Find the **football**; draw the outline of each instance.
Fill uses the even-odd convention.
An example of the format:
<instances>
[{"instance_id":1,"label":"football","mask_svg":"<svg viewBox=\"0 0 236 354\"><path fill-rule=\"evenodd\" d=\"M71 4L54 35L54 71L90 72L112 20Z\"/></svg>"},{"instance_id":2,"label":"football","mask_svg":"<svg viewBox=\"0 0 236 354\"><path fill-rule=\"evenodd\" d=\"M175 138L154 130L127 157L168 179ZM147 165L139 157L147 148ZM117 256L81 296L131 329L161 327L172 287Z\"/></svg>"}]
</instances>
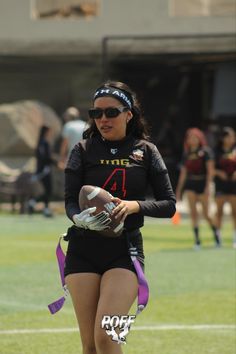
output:
<instances>
[{"instance_id":1,"label":"football","mask_svg":"<svg viewBox=\"0 0 236 354\"><path fill-rule=\"evenodd\" d=\"M88 185L84 185L81 189L79 195L79 204L81 211L91 207L95 207L97 208L93 215L95 215L103 211L108 212L111 219L108 230L100 231L99 232L101 235L109 237L116 237L120 236L123 230L124 225L125 224L118 219L115 219L113 215L111 214L116 205L111 199L112 195L108 192L102 188L96 186Z\"/></svg>"}]
</instances>

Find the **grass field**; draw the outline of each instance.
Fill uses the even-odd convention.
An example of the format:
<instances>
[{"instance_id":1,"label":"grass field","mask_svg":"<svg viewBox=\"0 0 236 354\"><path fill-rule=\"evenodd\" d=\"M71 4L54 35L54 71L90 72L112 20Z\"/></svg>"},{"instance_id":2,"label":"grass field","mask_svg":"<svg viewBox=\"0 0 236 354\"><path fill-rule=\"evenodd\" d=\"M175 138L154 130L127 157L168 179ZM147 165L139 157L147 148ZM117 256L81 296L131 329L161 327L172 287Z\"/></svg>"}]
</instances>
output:
<instances>
[{"instance_id":1,"label":"grass field","mask_svg":"<svg viewBox=\"0 0 236 354\"><path fill-rule=\"evenodd\" d=\"M146 225L143 231L146 256L146 272L150 285L150 300L147 308L137 319L127 339L127 345L123 347L124 354L236 354L236 330L235 323L236 309L235 305L236 257L231 241L231 225L226 223L223 230L224 238L222 249L214 249L210 229L203 223L201 230L203 249L197 252L192 250L192 235L188 220L184 220L180 226L173 226L170 221L147 219ZM53 316L47 311L47 305L61 295L60 284L55 255L55 248L58 236L66 230L70 223L64 216L57 216L52 219L46 219L39 215L32 216L0 215L0 279L1 283L0 294L0 354L82 354L79 335L70 299L59 313Z\"/></svg>"}]
</instances>

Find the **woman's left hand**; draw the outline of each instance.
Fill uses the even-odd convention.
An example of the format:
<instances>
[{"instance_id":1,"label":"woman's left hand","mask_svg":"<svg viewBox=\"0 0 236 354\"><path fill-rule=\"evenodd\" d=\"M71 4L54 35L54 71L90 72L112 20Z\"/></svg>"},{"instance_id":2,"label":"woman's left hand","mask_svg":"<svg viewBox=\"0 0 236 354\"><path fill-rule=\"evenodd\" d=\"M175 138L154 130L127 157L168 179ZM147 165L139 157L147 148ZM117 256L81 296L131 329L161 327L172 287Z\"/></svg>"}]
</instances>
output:
<instances>
[{"instance_id":1,"label":"woman's left hand","mask_svg":"<svg viewBox=\"0 0 236 354\"><path fill-rule=\"evenodd\" d=\"M120 219L121 219L121 222L125 222L124 221L128 215L135 213L138 213L140 209L140 207L137 201L133 201L121 200L121 199L116 197L112 197L112 202L114 202L117 206L113 209L112 214L115 215L115 218Z\"/></svg>"}]
</instances>

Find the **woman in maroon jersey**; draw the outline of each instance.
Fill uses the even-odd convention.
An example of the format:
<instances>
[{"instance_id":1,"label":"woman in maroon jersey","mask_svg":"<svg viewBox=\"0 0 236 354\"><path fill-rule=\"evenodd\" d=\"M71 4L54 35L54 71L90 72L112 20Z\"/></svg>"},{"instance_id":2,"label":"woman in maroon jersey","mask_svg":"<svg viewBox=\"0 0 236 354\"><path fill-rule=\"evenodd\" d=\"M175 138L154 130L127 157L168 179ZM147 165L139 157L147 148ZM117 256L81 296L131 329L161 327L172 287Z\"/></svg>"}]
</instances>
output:
<instances>
[{"instance_id":1,"label":"woman in maroon jersey","mask_svg":"<svg viewBox=\"0 0 236 354\"><path fill-rule=\"evenodd\" d=\"M145 121L135 94L126 84L118 82L106 82L96 90L92 100L92 107L89 111L90 126L86 133L86 137L75 146L70 155L65 172L65 202L67 215L75 225L70 228L68 246L65 264L65 280L72 298L80 329L80 333L84 354L122 354L122 348L108 336L105 330L101 326L103 315L117 316L126 315L138 294L139 274L132 262L134 251L141 267L144 267L144 258L142 236L140 229L143 225L145 216L163 218L172 217L175 212L175 196L171 186L166 167L155 145L148 141ZM99 217L93 214L91 208L81 211L78 204L78 196L81 188L84 184L88 184L104 188L112 194L117 205L114 211L115 215L122 218L125 229L121 236L114 238L103 237L97 232L109 228L109 218L104 211ZM145 200L145 196L148 186L152 188L153 196L152 200Z\"/></svg>"},{"instance_id":2,"label":"woman in maroon jersey","mask_svg":"<svg viewBox=\"0 0 236 354\"><path fill-rule=\"evenodd\" d=\"M228 202L230 203L232 212L233 228L233 247L236 248L236 135L234 129L230 127L224 127L219 142L219 146L217 147L215 155L216 157L215 180L215 199L217 208L216 219L216 224L219 234L222 225L223 211L224 204Z\"/></svg>"},{"instance_id":3,"label":"woman in maroon jersey","mask_svg":"<svg viewBox=\"0 0 236 354\"><path fill-rule=\"evenodd\" d=\"M216 229L210 216L209 215L208 205L210 184L213 178L214 170L214 162L212 153L208 146L207 146L205 137L202 131L197 128L191 128L187 130L184 141L184 154L176 191L176 196L177 200L181 200L182 191L185 190L185 191L189 205L195 242L195 248L199 249L201 242L199 234L199 215L197 207L198 202L200 202L202 206L203 215L213 231L216 246L220 246L220 239Z\"/></svg>"}]
</instances>

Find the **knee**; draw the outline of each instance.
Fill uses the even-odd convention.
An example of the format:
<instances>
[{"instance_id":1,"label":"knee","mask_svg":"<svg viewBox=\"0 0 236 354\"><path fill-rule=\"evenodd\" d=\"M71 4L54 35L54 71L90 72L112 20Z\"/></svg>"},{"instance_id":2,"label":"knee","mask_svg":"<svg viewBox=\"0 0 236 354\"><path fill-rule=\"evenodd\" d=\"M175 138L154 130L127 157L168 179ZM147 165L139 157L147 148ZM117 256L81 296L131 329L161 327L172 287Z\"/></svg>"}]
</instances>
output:
<instances>
[{"instance_id":1,"label":"knee","mask_svg":"<svg viewBox=\"0 0 236 354\"><path fill-rule=\"evenodd\" d=\"M218 217L222 217L223 213L223 208L221 208L217 207L216 212L216 216Z\"/></svg>"},{"instance_id":2,"label":"knee","mask_svg":"<svg viewBox=\"0 0 236 354\"><path fill-rule=\"evenodd\" d=\"M232 213L232 217L235 222L236 222L236 211L233 211Z\"/></svg>"},{"instance_id":3,"label":"knee","mask_svg":"<svg viewBox=\"0 0 236 354\"><path fill-rule=\"evenodd\" d=\"M231 214L233 218L236 218L236 207L235 206L236 204L231 203Z\"/></svg>"},{"instance_id":4,"label":"knee","mask_svg":"<svg viewBox=\"0 0 236 354\"><path fill-rule=\"evenodd\" d=\"M96 332L95 338L96 348L98 353L108 353L109 350L111 345L111 339L106 333L104 329L104 333L101 331L100 330L97 334Z\"/></svg>"},{"instance_id":5,"label":"knee","mask_svg":"<svg viewBox=\"0 0 236 354\"><path fill-rule=\"evenodd\" d=\"M206 219L208 223L212 224L212 220L210 216L209 215L208 211L204 211L203 214L204 218Z\"/></svg>"}]
</instances>

